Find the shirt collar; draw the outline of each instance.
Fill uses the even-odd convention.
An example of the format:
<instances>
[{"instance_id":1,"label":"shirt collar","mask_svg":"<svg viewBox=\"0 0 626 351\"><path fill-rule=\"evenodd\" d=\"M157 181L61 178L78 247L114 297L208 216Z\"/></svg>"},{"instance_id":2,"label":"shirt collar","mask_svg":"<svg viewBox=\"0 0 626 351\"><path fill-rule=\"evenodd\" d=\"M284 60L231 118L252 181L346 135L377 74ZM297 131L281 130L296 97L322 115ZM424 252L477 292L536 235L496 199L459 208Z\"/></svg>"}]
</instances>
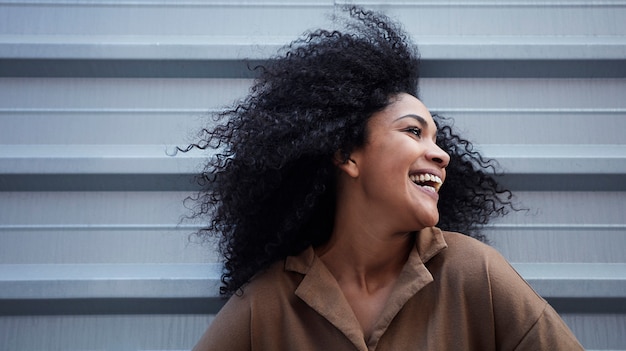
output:
<instances>
[{"instance_id":1,"label":"shirt collar","mask_svg":"<svg viewBox=\"0 0 626 351\"><path fill-rule=\"evenodd\" d=\"M425 263L447 247L442 231L436 227L429 227L418 232L416 236L416 251L412 251L407 262L408 264L411 260L411 256L417 254L420 263ZM285 270L305 274L310 270L316 257L313 247L309 247L296 256L288 256L285 263Z\"/></svg>"},{"instance_id":2,"label":"shirt collar","mask_svg":"<svg viewBox=\"0 0 626 351\"><path fill-rule=\"evenodd\" d=\"M299 273L305 275L296 289L295 294L313 309L341 331L359 349L374 349L376 345L393 319L411 297L424 287L433 281L433 277L424 264L447 247L442 231L438 228L432 227L420 231L416 236L415 250L412 250L406 263L397 279L395 288L369 340L365 340L359 324L337 282L321 260L317 257L313 248L309 247L297 256L289 256L285 262L285 270Z\"/></svg>"}]
</instances>

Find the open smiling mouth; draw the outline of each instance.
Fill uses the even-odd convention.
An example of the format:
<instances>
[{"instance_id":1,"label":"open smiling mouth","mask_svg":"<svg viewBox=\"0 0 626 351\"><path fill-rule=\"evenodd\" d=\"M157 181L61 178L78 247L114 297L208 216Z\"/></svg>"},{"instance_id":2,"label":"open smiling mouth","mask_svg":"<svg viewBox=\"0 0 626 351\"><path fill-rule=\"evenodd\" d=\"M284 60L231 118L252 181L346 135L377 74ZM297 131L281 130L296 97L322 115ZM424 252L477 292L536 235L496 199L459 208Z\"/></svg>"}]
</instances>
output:
<instances>
[{"instance_id":1,"label":"open smiling mouth","mask_svg":"<svg viewBox=\"0 0 626 351\"><path fill-rule=\"evenodd\" d=\"M438 176L431 174L415 174L409 176L411 181L417 185L423 187L427 190L433 191L434 192L438 192L441 187L443 182Z\"/></svg>"}]
</instances>

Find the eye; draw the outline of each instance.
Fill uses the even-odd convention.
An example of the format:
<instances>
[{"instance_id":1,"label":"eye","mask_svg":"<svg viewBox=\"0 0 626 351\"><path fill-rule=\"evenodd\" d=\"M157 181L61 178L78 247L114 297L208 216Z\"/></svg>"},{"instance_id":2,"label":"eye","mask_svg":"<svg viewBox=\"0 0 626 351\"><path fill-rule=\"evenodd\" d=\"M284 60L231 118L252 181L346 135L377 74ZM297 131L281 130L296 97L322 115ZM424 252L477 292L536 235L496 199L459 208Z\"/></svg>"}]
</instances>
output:
<instances>
[{"instance_id":1,"label":"eye","mask_svg":"<svg viewBox=\"0 0 626 351\"><path fill-rule=\"evenodd\" d=\"M406 131L413 134L417 137L420 138L422 134L422 129L421 129L417 127L410 127L406 129Z\"/></svg>"}]
</instances>

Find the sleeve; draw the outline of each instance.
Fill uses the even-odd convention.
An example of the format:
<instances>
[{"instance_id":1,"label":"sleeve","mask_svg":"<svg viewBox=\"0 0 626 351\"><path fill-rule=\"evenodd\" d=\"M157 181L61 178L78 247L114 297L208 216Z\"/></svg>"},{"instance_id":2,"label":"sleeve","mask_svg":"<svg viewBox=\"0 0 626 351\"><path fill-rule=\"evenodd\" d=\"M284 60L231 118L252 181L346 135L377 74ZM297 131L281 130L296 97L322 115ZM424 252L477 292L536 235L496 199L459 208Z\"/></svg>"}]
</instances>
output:
<instances>
[{"instance_id":1,"label":"sleeve","mask_svg":"<svg viewBox=\"0 0 626 351\"><path fill-rule=\"evenodd\" d=\"M238 296L232 296L218 313L198 342L193 349L193 351L221 351L225 350L240 351L247 351L252 350L251 339L250 314L250 308L246 300Z\"/></svg>"},{"instance_id":2,"label":"sleeve","mask_svg":"<svg viewBox=\"0 0 626 351\"><path fill-rule=\"evenodd\" d=\"M501 350L549 350L560 351L584 350L582 346L554 309L540 296L533 289L505 259L495 249L489 248L487 255L487 263L497 341Z\"/></svg>"},{"instance_id":3,"label":"sleeve","mask_svg":"<svg viewBox=\"0 0 626 351\"><path fill-rule=\"evenodd\" d=\"M515 349L519 351L526 350L561 350L565 351L576 350L584 350L582 346L576 339L570 330L550 305L546 304L545 309L537 321L530 329Z\"/></svg>"}]
</instances>

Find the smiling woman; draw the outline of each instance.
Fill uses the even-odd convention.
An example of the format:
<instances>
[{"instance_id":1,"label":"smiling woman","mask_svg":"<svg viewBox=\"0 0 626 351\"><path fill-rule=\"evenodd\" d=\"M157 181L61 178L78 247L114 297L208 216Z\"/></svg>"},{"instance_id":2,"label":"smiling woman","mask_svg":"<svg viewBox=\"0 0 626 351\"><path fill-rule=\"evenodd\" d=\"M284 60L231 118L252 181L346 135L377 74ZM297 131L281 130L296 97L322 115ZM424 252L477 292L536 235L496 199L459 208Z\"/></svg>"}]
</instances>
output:
<instances>
[{"instance_id":1,"label":"smiling woman","mask_svg":"<svg viewBox=\"0 0 626 351\"><path fill-rule=\"evenodd\" d=\"M437 116L432 116L418 96L418 52L399 27L384 16L352 6L344 31L318 30L288 45L285 53L265 65L246 99L218 116L223 123L211 130L205 130L203 141L190 147L219 150L206 167L201 179L208 186L199 196L197 216L207 215L210 221L199 235L219 237L225 265L221 294L230 298L197 345L195 350L428 350L570 350L583 349L553 309L531 289L496 251L472 237L480 238L479 227L510 209L510 192L500 188L489 172L491 165Z\"/></svg>"}]
</instances>

